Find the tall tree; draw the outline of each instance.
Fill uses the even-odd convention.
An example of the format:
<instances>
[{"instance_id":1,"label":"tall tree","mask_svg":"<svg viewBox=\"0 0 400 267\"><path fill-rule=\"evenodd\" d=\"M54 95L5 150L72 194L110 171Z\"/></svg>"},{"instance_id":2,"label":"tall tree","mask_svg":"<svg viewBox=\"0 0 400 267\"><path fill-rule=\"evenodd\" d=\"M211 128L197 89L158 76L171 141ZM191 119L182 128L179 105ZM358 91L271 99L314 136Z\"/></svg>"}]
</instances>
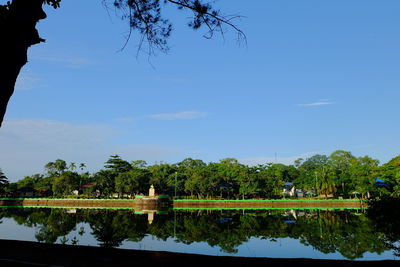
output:
<instances>
[{"instance_id":1,"label":"tall tree","mask_svg":"<svg viewBox=\"0 0 400 267\"><path fill-rule=\"evenodd\" d=\"M93 179L96 184L96 189L98 189L102 195L108 195L114 192L115 186L115 175L112 171L108 170L100 170L100 171L94 174Z\"/></svg>"},{"instance_id":2,"label":"tall tree","mask_svg":"<svg viewBox=\"0 0 400 267\"><path fill-rule=\"evenodd\" d=\"M57 160L53 162L49 162L45 165L45 169L48 175L51 176L58 176L62 174L67 168L67 164L64 160L60 159L57 159Z\"/></svg>"},{"instance_id":3,"label":"tall tree","mask_svg":"<svg viewBox=\"0 0 400 267\"><path fill-rule=\"evenodd\" d=\"M339 185L340 191L343 195L347 195L351 181L352 176L351 172L351 168L352 164L357 160L350 152L341 150L335 150L329 157L329 163L333 169L334 175L335 184Z\"/></svg>"},{"instance_id":4,"label":"tall tree","mask_svg":"<svg viewBox=\"0 0 400 267\"><path fill-rule=\"evenodd\" d=\"M117 192L121 194L125 193L130 194L135 194L144 193L148 190L149 186L150 174L148 170L144 169L137 168L133 168L133 169L129 171L124 173L120 173L115 179L115 188Z\"/></svg>"},{"instance_id":5,"label":"tall tree","mask_svg":"<svg viewBox=\"0 0 400 267\"><path fill-rule=\"evenodd\" d=\"M78 174L74 172L68 171L66 171L59 176L55 178L53 183L52 188L53 191L55 196L60 196L68 194L71 194L73 190L75 190L79 189L79 184L80 178Z\"/></svg>"},{"instance_id":6,"label":"tall tree","mask_svg":"<svg viewBox=\"0 0 400 267\"><path fill-rule=\"evenodd\" d=\"M8 183L8 179L2 171L0 168L0 193L3 192L4 188Z\"/></svg>"},{"instance_id":7,"label":"tall tree","mask_svg":"<svg viewBox=\"0 0 400 267\"><path fill-rule=\"evenodd\" d=\"M262 192L268 197L276 197L276 195L282 191L283 186L285 182L289 181L287 178L282 164L268 164L264 165L260 165L257 167L257 171L259 183L259 187Z\"/></svg>"},{"instance_id":8,"label":"tall tree","mask_svg":"<svg viewBox=\"0 0 400 267\"><path fill-rule=\"evenodd\" d=\"M385 164L383 164L380 168L379 172L380 172L379 176L386 182L391 186L393 186L393 194L397 196L400 196L400 155L398 155Z\"/></svg>"},{"instance_id":9,"label":"tall tree","mask_svg":"<svg viewBox=\"0 0 400 267\"><path fill-rule=\"evenodd\" d=\"M377 173L377 169L378 167L379 161L366 156L363 157L360 157L355 160L351 167L352 167L351 171L353 177L352 182L354 190L364 195L365 193L369 199L371 191L375 191L376 188L374 179Z\"/></svg>"},{"instance_id":10,"label":"tall tree","mask_svg":"<svg viewBox=\"0 0 400 267\"><path fill-rule=\"evenodd\" d=\"M295 183L304 189L314 189L317 193L318 185L318 172L324 172L323 169L328 163L329 158L325 155L317 154L303 161L296 162L299 164L298 169L300 173L299 177L295 181Z\"/></svg>"},{"instance_id":11,"label":"tall tree","mask_svg":"<svg viewBox=\"0 0 400 267\"><path fill-rule=\"evenodd\" d=\"M174 176L175 174L175 170L170 164L164 163L160 163L162 164L156 164L152 166L149 167L148 170L151 174L149 183L154 186L157 192L161 192L165 193L168 192L168 185L170 180L171 180L170 176Z\"/></svg>"},{"instance_id":12,"label":"tall tree","mask_svg":"<svg viewBox=\"0 0 400 267\"><path fill-rule=\"evenodd\" d=\"M199 29L202 25L206 25L207 31L204 37L212 38L215 33L224 31L223 26L228 26L234 29L237 33L239 38L245 38L244 33L232 23L232 20L238 17L237 15L231 16L224 15L218 10L213 8L212 5L199 0L101 0L105 6L112 6L120 13L118 13L122 19L127 19L130 30L127 41L130 39L133 31L138 32L141 36L139 39L139 49L143 50L145 45L148 47L144 51L149 54L153 54L155 50L168 51L168 47L167 40L171 34L172 30L172 25L167 19L163 18L161 12L167 4L175 6L182 10L186 10L192 13L193 17L188 24L192 29ZM60 7L61 0L11 0L4 4L0 5L0 34L1 38L0 47L1 58L0 65L0 128L2 123L8 102L14 91L15 84L21 69L27 62L27 51L30 46L46 41L40 37L36 27L38 21L46 18L46 14L42 8L43 4L48 4L55 8Z\"/></svg>"},{"instance_id":13,"label":"tall tree","mask_svg":"<svg viewBox=\"0 0 400 267\"><path fill-rule=\"evenodd\" d=\"M122 160L120 156L118 155L112 155L106 162L104 167L112 172L116 176L120 173L126 172L132 169L132 167L130 163L128 161Z\"/></svg>"}]
</instances>

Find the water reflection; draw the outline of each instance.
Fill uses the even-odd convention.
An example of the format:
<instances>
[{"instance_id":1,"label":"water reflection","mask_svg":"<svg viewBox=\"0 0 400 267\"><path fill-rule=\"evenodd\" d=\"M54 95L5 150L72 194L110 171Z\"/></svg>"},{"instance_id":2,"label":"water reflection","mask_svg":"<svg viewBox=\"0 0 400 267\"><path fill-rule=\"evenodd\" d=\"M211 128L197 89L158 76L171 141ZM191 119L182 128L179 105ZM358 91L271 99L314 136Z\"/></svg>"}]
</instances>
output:
<instances>
[{"instance_id":1,"label":"water reflection","mask_svg":"<svg viewBox=\"0 0 400 267\"><path fill-rule=\"evenodd\" d=\"M364 211L348 210L194 210L175 210L167 212L158 211L71 209L20 208L0 208L0 218L11 218L20 225L31 228L35 233L36 240L40 242L55 243L78 244L83 235L89 234L97 240L97 245L105 247L119 247L125 241L140 242L148 235L164 241L173 238L176 242L184 244L192 244L198 242L206 242L210 247L218 246L222 252L237 253L239 246L246 243L255 238L271 242L284 238L298 239L305 246L309 246L323 253L333 253L337 252L349 259L361 258L365 252L369 252L379 254L393 248L393 242L399 240L391 236L392 242L388 242L387 233L377 231L375 222L369 218ZM84 228L85 224L91 227Z\"/></svg>"}]
</instances>

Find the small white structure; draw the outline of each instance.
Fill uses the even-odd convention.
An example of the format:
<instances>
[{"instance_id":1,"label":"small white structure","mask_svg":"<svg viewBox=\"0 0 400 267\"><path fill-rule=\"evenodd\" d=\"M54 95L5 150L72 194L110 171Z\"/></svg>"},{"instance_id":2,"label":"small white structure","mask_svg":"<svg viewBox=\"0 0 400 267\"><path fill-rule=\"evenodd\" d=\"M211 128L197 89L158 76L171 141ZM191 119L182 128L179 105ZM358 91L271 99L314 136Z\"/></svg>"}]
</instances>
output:
<instances>
[{"instance_id":1,"label":"small white structure","mask_svg":"<svg viewBox=\"0 0 400 267\"><path fill-rule=\"evenodd\" d=\"M148 224L152 224L152 223L154 219L155 211L151 211L147 213L148 217Z\"/></svg>"},{"instance_id":2,"label":"small white structure","mask_svg":"<svg viewBox=\"0 0 400 267\"><path fill-rule=\"evenodd\" d=\"M295 190L296 190L293 184L294 183L288 182L287 181L284 185L283 192L283 196L288 196L292 197L295 196Z\"/></svg>"},{"instance_id":3,"label":"small white structure","mask_svg":"<svg viewBox=\"0 0 400 267\"><path fill-rule=\"evenodd\" d=\"M283 196L296 197L300 197L300 198L304 197L304 192L300 189L296 189L293 183L289 182L288 182L284 184L283 192Z\"/></svg>"},{"instance_id":4,"label":"small white structure","mask_svg":"<svg viewBox=\"0 0 400 267\"><path fill-rule=\"evenodd\" d=\"M152 184L149 190L149 197L155 197L155 189L153 185Z\"/></svg>"}]
</instances>

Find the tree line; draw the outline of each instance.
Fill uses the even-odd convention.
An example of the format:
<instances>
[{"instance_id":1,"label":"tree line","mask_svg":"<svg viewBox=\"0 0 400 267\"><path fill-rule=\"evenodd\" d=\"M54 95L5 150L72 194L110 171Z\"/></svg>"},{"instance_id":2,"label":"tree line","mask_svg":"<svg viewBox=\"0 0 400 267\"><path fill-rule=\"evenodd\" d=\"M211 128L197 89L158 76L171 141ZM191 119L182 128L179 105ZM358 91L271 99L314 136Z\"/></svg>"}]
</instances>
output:
<instances>
[{"instance_id":1,"label":"tree line","mask_svg":"<svg viewBox=\"0 0 400 267\"><path fill-rule=\"evenodd\" d=\"M4 175L0 170L0 183L3 195L14 196L29 192L37 196L45 196L64 197L73 193L87 197L133 197L137 195L146 195L151 184L155 186L156 193L179 197L194 198L213 198L236 199L263 198L277 198L282 197L283 188L288 185L303 190L305 197L357 197L368 198L373 197L400 196L400 154L381 166L379 161L368 156L357 157L347 151L337 150L328 156L319 154L306 159L299 158L291 165L276 163L269 163L253 166L243 165L235 158L226 158L216 162L206 163L199 159L187 158L177 163L172 164L160 162L150 166L144 160L127 161L116 155L111 156L105 163L103 169L93 173L85 172L85 164L68 163L60 159L47 163L44 167L45 173L28 176L14 183L8 183Z\"/></svg>"}]
</instances>

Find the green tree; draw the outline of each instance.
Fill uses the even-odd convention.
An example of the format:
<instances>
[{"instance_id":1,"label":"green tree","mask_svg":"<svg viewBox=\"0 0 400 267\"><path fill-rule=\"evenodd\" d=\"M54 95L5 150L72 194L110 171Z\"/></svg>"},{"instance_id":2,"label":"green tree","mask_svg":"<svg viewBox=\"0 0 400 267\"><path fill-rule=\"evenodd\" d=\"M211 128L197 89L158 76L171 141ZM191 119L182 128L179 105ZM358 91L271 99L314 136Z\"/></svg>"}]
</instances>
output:
<instances>
[{"instance_id":1,"label":"green tree","mask_svg":"<svg viewBox=\"0 0 400 267\"><path fill-rule=\"evenodd\" d=\"M227 186L225 187L231 188L235 191L239 191L240 189L239 190L238 180L241 174L242 173L244 173L242 174L248 178L243 177L243 181L242 185L244 186L246 182L243 182L251 177L248 176L244 165L240 164L237 159L233 158L226 158L221 160L216 165L220 185ZM246 192L250 190L250 188L245 190L243 187L242 191Z\"/></svg>"},{"instance_id":2,"label":"green tree","mask_svg":"<svg viewBox=\"0 0 400 267\"><path fill-rule=\"evenodd\" d=\"M138 168L143 169L147 168L147 162L143 160L136 160L131 162L131 166L134 168Z\"/></svg>"},{"instance_id":3,"label":"green tree","mask_svg":"<svg viewBox=\"0 0 400 267\"><path fill-rule=\"evenodd\" d=\"M65 161L61 159L57 159L56 161L47 163L45 166L45 169L48 175L51 176L58 176L68 169L66 161Z\"/></svg>"},{"instance_id":4,"label":"green tree","mask_svg":"<svg viewBox=\"0 0 400 267\"><path fill-rule=\"evenodd\" d=\"M80 178L78 174L74 172L68 171L66 171L59 176L55 178L53 183L52 186L52 192L53 190L55 196L60 196L67 195L72 193L72 191L79 189L79 184Z\"/></svg>"},{"instance_id":5,"label":"green tree","mask_svg":"<svg viewBox=\"0 0 400 267\"><path fill-rule=\"evenodd\" d=\"M41 175L37 175L38 177L39 178L35 180L34 184L34 188L39 194L40 195L45 196L49 196L53 194L52 187L53 189L54 177L44 177Z\"/></svg>"},{"instance_id":6,"label":"green tree","mask_svg":"<svg viewBox=\"0 0 400 267\"><path fill-rule=\"evenodd\" d=\"M96 184L96 189L100 191L100 194L104 196L109 195L114 192L115 188L115 174L110 170L100 170L100 171L96 173L93 175L93 179Z\"/></svg>"},{"instance_id":7,"label":"green tree","mask_svg":"<svg viewBox=\"0 0 400 267\"><path fill-rule=\"evenodd\" d=\"M127 172L121 173L116 177L115 181L115 185L116 191L120 194L134 194L145 193L149 187L150 173L147 169L134 168Z\"/></svg>"},{"instance_id":8,"label":"green tree","mask_svg":"<svg viewBox=\"0 0 400 267\"><path fill-rule=\"evenodd\" d=\"M208 165L201 160L197 159L187 158L179 162L173 167L175 172L173 175L169 176L169 185L175 192L175 178L176 180L177 192L181 192L183 191L192 196L197 189L195 180L188 180L192 178L196 168Z\"/></svg>"},{"instance_id":9,"label":"green tree","mask_svg":"<svg viewBox=\"0 0 400 267\"><path fill-rule=\"evenodd\" d=\"M156 164L149 167L148 170L151 174L149 184L154 186L157 192L165 193L169 191L169 185L171 184L168 182L172 180L172 176L174 176L176 171L174 167L169 164L165 163L159 163L161 164Z\"/></svg>"},{"instance_id":10,"label":"green tree","mask_svg":"<svg viewBox=\"0 0 400 267\"><path fill-rule=\"evenodd\" d=\"M120 173L128 172L128 171L132 169L132 167L129 163L128 161L122 160L120 156L118 155L112 155L106 162L104 167L109 170L116 176Z\"/></svg>"},{"instance_id":11,"label":"green tree","mask_svg":"<svg viewBox=\"0 0 400 267\"><path fill-rule=\"evenodd\" d=\"M210 197L216 191L218 186L218 182L215 175L215 170L213 173L212 167L204 166L198 166L192 169L191 170L185 182L184 188L186 192L190 193L191 196L195 195L199 198Z\"/></svg>"},{"instance_id":12,"label":"green tree","mask_svg":"<svg viewBox=\"0 0 400 267\"><path fill-rule=\"evenodd\" d=\"M351 183L352 179L352 175L351 171L352 165L356 159L350 152L341 150L335 150L329 157L329 163L333 169L334 175L335 184L340 185L340 193L345 196L348 196L349 192L349 187Z\"/></svg>"},{"instance_id":13,"label":"green tree","mask_svg":"<svg viewBox=\"0 0 400 267\"><path fill-rule=\"evenodd\" d=\"M319 195L324 194L326 198L329 194L332 194L336 192L336 184L334 178L334 173L332 167L329 165L324 165L326 166L321 166L315 170L316 182L316 188Z\"/></svg>"},{"instance_id":14,"label":"green tree","mask_svg":"<svg viewBox=\"0 0 400 267\"><path fill-rule=\"evenodd\" d=\"M79 169L80 169L82 173L85 167L86 169L86 164L84 163L80 163L79 165Z\"/></svg>"},{"instance_id":15,"label":"green tree","mask_svg":"<svg viewBox=\"0 0 400 267\"><path fill-rule=\"evenodd\" d=\"M37 180L36 174L32 176L27 176L22 179L21 179L17 181L17 187L18 189L27 188L34 188L34 185Z\"/></svg>"},{"instance_id":16,"label":"green tree","mask_svg":"<svg viewBox=\"0 0 400 267\"><path fill-rule=\"evenodd\" d=\"M3 193L5 189L5 187L8 185L9 181L8 183L8 179L5 175L1 169L0 170L0 193Z\"/></svg>"},{"instance_id":17,"label":"green tree","mask_svg":"<svg viewBox=\"0 0 400 267\"><path fill-rule=\"evenodd\" d=\"M242 166L238 175L235 180L236 180L239 187L239 194L241 194L244 200L246 196L250 194L254 194L258 191L260 190L258 180L258 174L256 169L254 168L250 168L250 169L244 166Z\"/></svg>"},{"instance_id":18,"label":"green tree","mask_svg":"<svg viewBox=\"0 0 400 267\"><path fill-rule=\"evenodd\" d=\"M379 177L389 184L389 186L393 188L393 195L398 196L400 196L400 155L398 155L390 160L379 168Z\"/></svg>"},{"instance_id":19,"label":"green tree","mask_svg":"<svg viewBox=\"0 0 400 267\"><path fill-rule=\"evenodd\" d=\"M75 171L77 167L75 163L73 162L71 162L68 167L69 170L71 171Z\"/></svg>"},{"instance_id":20,"label":"green tree","mask_svg":"<svg viewBox=\"0 0 400 267\"><path fill-rule=\"evenodd\" d=\"M257 172L259 181L259 188L263 191L266 196L270 198L279 195L287 178L285 172L283 171L282 164L267 164L263 165L259 165L257 168Z\"/></svg>"},{"instance_id":21,"label":"green tree","mask_svg":"<svg viewBox=\"0 0 400 267\"><path fill-rule=\"evenodd\" d=\"M326 167L328 163L328 157L324 155L317 154L303 161L297 161L298 166L299 174L298 178L294 181L297 186L303 189L310 190L314 190L316 193L318 189L318 172L323 171L323 167Z\"/></svg>"},{"instance_id":22,"label":"green tree","mask_svg":"<svg viewBox=\"0 0 400 267\"><path fill-rule=\"evenodd\" d=\"M360 157L354 160L351 168L351 172L353 177L352 182L353 187L355 191L360 193L363 195L365 194L369 199L370 193L376 191L377 187L375 185L375 179L377 172L379 161L366 156L363 157Z\"/></svg>"}]
</instances>

